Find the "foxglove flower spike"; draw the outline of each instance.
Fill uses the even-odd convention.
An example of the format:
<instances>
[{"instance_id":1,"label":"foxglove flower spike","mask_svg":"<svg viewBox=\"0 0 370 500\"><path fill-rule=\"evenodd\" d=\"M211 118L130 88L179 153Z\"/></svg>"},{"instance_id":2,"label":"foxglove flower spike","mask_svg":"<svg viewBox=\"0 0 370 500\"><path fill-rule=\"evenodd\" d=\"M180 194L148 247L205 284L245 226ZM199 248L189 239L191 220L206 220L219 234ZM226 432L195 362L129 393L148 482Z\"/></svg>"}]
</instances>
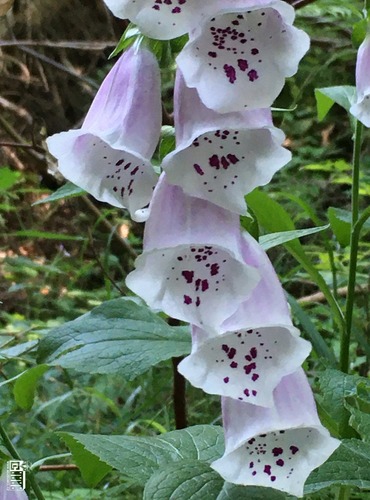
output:
<instances>
[{"instance_id":1,"label":"foxglove flower spike","mask_svg":"<svg viewBox=\"0 0 370 500\"><path fill-rule=\"evenodd\" d=\"M249 298L241 304L236 313L220 326L220 335L192 326L192 353L179 364L178 371L189 380L191 384L202 389L207 393L216 394L261 406L269 407L273 406L273 391L283 377L297 370L311 351L310 343L299 337L299 332L292 324L283 290L271 263L262 248L251 236L246 234L243 247L243 252L246 264L255 267L262 278L251 293Z\"/></svg>"},{"instance_id":2,"label":"foxglove flower spike","mask_svg":"<svg viewBox=\"0 0 370 500\"><path fill-rule=\"evenodd\" d=\"M274 392L274 408L264 408L223 397L222 404L226 447L224 456L210 465L226 480L235 484L272 487L299 497L303 496L304 483L311 472L327 460L339 445L340 441L331 437L328 431L322 426L318 417L312 392L303 370L299 368L297 372L284 378Z\"/></svg>"},{"instance_id":3,"label":"foxglove flower spike","mask_svg":"<svg viewBox=\"0 0 370 500\"><path fill-rule=\"evenodd\" d=\"M157 61L152 53L145 49L134 47L123 54L104 80L89 110L81 128L53 135L46 140L50 151L58 160L59 169L65 177L91 194L97 199L118 207L127 207L132 215L150 202L157 177L149 161L155 150L160 134L161 118L160 77Z\"/></svg>"},{"instance_id":4,"label":"foxglove flower spike","mask_svg":"<svg viewBox=\"0 0 370 500\"><path fill-rule=\"evenodd\" d=\"M172 317L214 330L218 329L225 320L234 313L240 304L256 285L259 279L258 271L253 267L245 264L242 256L239 217L205 201L187 196L179 187L168 184L163 173L151 201L151 210L144 234L144 253L136 259L136 270L128 275L126 283L129 288L144 299L151 308L163 311Z\"/></svg>"},{"instance_id":5,"label":"foxglove flower spike","mask_svg":"<svg viewBox=\"0 0 370 500\"><path fill-rule=\"evenodd\" d=\"M284 133L273 126L271 112L268 108L236 113L219 114L205 107L200 99L196 90L187 88L180 71L178 70L175 87L175 121L177 148L164 158L162 165L167 174L168 182L181 186L187 194L210 201L228 210L244 215L246 211L245 195L257 187L268 183L275 172L290 161L291 153L280 145L285 139Z\"/></svg>"},{"instance_id":6,"label":"foxglove flower spike","mask_svg":"<svg viewBox=\"0 0 370 500\"><path fill-rule=\"evenodd\" d=\"M309 38L306 33L292 26L294 15L294 8L282 0L268 1L225 0L217 3L218 9L211 18L199 25L191 32L189 41L177 58L178 65L184 76L187 86L197 89L201 99L206 106L222 113L237 111L244 109L266 108L270 106L283 88L285 78L295 74L300 60L309 49Z\"/></svg>"},{"instance_id":7,"label":"foxglove flower spike","mask_svg":"<svg viewBox=\"0 0 370 500\"><path fill-rule=\"evenodd\" d=\"M357 100L350 108L350 113L367 127L370 127L370 34L368 34L358 50L356 68L356 78Z\"/></svg>"}]
</instances>

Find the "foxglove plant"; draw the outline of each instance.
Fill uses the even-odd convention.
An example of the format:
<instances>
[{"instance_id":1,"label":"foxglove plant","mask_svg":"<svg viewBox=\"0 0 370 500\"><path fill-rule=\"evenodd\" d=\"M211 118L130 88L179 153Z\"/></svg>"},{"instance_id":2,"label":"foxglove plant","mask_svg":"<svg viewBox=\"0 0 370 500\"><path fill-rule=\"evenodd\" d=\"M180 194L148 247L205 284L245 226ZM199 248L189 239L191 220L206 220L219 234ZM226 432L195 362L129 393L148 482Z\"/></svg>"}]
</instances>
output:
<instances>
[{"instance_id":1,"label":"foxglove plant","mask_svg":"<svg viewBox=\"0 0 370 500\"><path fill-rule=\"evenodd\" d=\"M304 484L311 471L324 463L340 444L339 440L330 437L329 432L321 425L310 386L302 369L298 369L295 373L283 378L274 392L274 407L265 408L223 397L222 403L223 417L226 445L224 456L211 465L224 479L235 484L272 487L302 498Z\"/></svg>"},{"instance_id":2,"label":"foxglove plant","mask_svg":"<svg viewBox=\"0 0 370 500\"><path fill-rule=\"evenodd\" d=\"M271 112L267 109L220 114L206 108L200 99L196 90L187 88L180 71L178 71L175 84L174 105L177 148L163 159L162 167L166 171L168 182L182 187L185 193L211 202L231 211L242 214L246 212L245 195L255 188L268 183L275 172L290 161L291 153L280 145L285 139L283 132L273 126Z\"/></svg>"},{"instance_id":3,"label":"foxglove plant","mask_svg":"<svg viewBox=\"0 0 370 500\"><path fill-rule=\"evenodd\" d=\"M144 238L144 253L136 259L136 270L128 275L126 283L131 290L143 298L150 307L156 310L162 310L172 317L189 322L197 326L217 331L222 323L235 312L240 304L256 285L260 278L257 269L244 263L242 252L242 240L239 227L239 217L206 201L186 196L180 188L167 183L165 174L162 174L152 199L150 215L145 227Z\"/></svg>"},{"instance_id":4,"label":"foxglove plant","mask_svg":"<svg viewBox=\"0 0 370 500\"><path fill-rule=\"evenodd\" d=\"M358 119L361 123L367 127L370 127L370 34L367 35L359 48L357 56L356 71L356 79L357 101L350 107L350 113Z\"/></svg>"},{"instance_id":5,"label":"foxglove plant","mask_svg":"<svg viewBox=\"0 0 370 500\"><path fill-rule=\"evenodd\" d=\"M190 34L189 41L177 58L177 63L184 77L188 87L196 88L204 105L221 113L269 107L283 88L285 78L295 74L300 60L309 49L309 38L306 33L292 26L295 15L293 7L280 0L273 1L259 0L252 1L240 0L228 0L214 4L217 6L211 18L196 27Z\"/></svg>"},{"instance_id":6,"label":"foxglove plant","mask_svg":"<svg viewBox=\"0 0 370 500\"><path fill-rule=\"evenodd\" d=\"M201 388L208 393L221 395L261 406L273 407L273 391L283 377L297 370L311 351L310 343L299 337L299 331L293 326L283 290L268 257L258 243L246 233L244 237L243 253L246 264L257 269L261 279L246 301L241 304L236 312L222 324L217 334L192 326L192 353L180 363L178 370L195 386Z\"/></svg>"},{"instance_id":7,"label":"foxglove plant","mask_svg":"<svg viewBox=\"0 0 370 500\"><path fill-rule=\"evenodd\" d=\"M116 207L128 208L132 217L150 202L157 177L150 162L158 142L161 126L160 74L156 59L149 50L135 46L123 54L104 80L92 104L80 129L55 134L47 139L48 150L58 159L59 170L66 178L87 191L100 201L104 201Z\"/></svg>"}]
</instances>

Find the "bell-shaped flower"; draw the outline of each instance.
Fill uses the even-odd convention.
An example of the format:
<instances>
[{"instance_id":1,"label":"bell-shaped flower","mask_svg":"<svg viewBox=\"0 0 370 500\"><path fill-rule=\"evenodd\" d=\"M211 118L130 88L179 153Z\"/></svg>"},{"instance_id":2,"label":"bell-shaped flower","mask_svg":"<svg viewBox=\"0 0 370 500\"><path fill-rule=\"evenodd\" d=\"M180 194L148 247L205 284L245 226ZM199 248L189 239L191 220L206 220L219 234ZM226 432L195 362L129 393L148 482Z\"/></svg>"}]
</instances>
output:
<instances>
[{"instance_id":1,"label":"bell-shaped flower","mask_svg":"<svg viewBox=\"0 0 370 500\"><path fill-rule=\"evenodd\" d=\"M180 36L188 32L199 23L204 17L214 6L216 0L202 0L201 5L199 0L104 0L105 3L115 16L125 19L129 19L133 23L137 24L143 34L155 39L166 40Z\"/></svg>"},{"instance_id":2,"label":"bell-shaped flower","mask_svg":"<svg viewBox=\"0 0 370 500\"><path fill-rule=\"evenodd\" d=\"M290 77L296 73L299 62L309 48L309 38L306 33L292 26L294 19L294 8L281 0L225 0L218 3L218 10L212 17L196 27L190 34L190 39L177 58L178 65L184 76L187 86L197 89L201 99L206 106L219 112L223 113L247 109L266 108L270 106L283 88L286 77Z\"/></svg>"},{"instance_id":3,"label":"bell-shaped flower","mask_svg":"<svg viewBox=\"0 0 370 500\"><path fill-rule=\"evenodd\" d=\"M354 116L367 127L370 127L370 34L368 34L358 50L356 68L356 79L357 101L350 107L350 113Z\"/></svg>"},{"instance_id":4,"label":"bell-shaped flower","mask_svg":"<svg viewBox=\"0 0 370 500\"><path fill-rule=\"evenodd\" d=\"M222 404L226 447L224 456L210 465L226 480L236 484L271 487L299 497L303 496L304 483L312 470L324 463L339 445L340 441L331 437L328 431L322 426L318 417L312 391L303 370L299 370L283 379L274 391L274 408L265 408L223 397Z\"/></svg>"},{"instance_id":5,"label":"bell-shaped flower","mask_svg":"<svg viewBox=\"0 0 370 500\"><path fill-rule=\"evenodd\" d=\"M180 363L178 369L193 385L202 389L207 393L216 394L261 406L273 407L273 391L283 377L296 371L301 365L311 350L310 343L299 337L299 332L292 324L287 303L280 283L271 263L263 250L253 238L246 233L244 247L245 263L258 269L261 279L248 298L239 308L236 313L222 324L219 332L225 332L216 335L203 329L192 326L192 353Z\"/></svg>"},{"instance_id":6,"label":"bell-shaped flower","mask_svg":"<svg viewBox=\"0 0 370 500\"><path fill-rule=\"evenodd\" d=\"M128 275L126 283L131 290L144 299L152 309L161 310L171 316L214 331L229 317L235 312L240 304L256 285L259 279L258 271L253 267L245 264L242 254L242 244L238 216L202 200L185 195L179 187L168 184L163 173L153 195L150 214L144 233L144 253L136 259L136 270Z\"/></svg>"},{"instance_id":7,"label":"bell-shaped flower","mask_svg":"<svg viewBox=\"0 0 370 500\"><path fill-rule=\"evenodd\" d=\"M150 161L158 142L161 126L160 74L157 62L153 54L148 49L133 47L123 54L102 83L80 129L55 134L47 139L47 144L50 151L58 160L59 169L66 178L87 191L97 199L118 207L127 207L133 217L139 209L146 206L150 201L157 178Z\"/></svg>"},{"instance_id":8,"label":"bell-shaped flower","mask_svg":"<svg viewBox=\"0 0 370 500\"><path fill-rule=\"evenodd\" d=\"M175 88L175 126L177 142L177 148L164 158L162 165L167 174L168 182L181 186L187 194L209 201L231 211L242 214L246 212L245 195L258 186L268 184L274 173L290 161L291 153L281 145L285 138L284 133L273 126L271 111L266 109L220 114L205 107L200 99L196 90L185 86L182 75L178 71Z\"/></svg>"}]
</instances>

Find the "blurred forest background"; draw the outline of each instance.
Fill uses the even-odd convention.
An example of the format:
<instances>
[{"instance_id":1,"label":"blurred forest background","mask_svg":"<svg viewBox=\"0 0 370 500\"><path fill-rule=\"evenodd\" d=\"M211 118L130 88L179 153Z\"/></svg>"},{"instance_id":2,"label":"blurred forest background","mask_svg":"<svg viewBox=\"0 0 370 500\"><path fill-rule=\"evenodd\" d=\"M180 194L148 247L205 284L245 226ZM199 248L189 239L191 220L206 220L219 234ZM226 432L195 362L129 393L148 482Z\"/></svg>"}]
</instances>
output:
<instances>
[{"instance_id":1,"label":"blurred forest background","mask_svg":"<svg viewBox=\"0 0 370 500\"><path fill-rule=\"evenodd\" d=\"M60 131L79 127L99 85L114 62L108 58L126 27L126 22L114 18L100 0L15 0L13 10L0 20L0 417L6 418L7 428L22 455L30 460L68 451L54 433L58 430L111 434L154 434L174 429L170 363L163 363L131 382L110 376L85 375L56 368L48 370L38 387L32 410L27 412L17 406L9 385L1 383L35 364L34 348L37 342L49 329L79 316L104 301L127 293L124 278L133 267L134 255L141 250L142 226L131 221L125 212L98 202L84 194L63 200L37 204L65 183L43 142L47 136ZM328 223L331 207L349 210L351 177L352 131L346 112L336 105L321 123L317 119L314 89L336 85L354 85L356 50L351 41L351 27L359 18L355 6L362 7L362 1L319 0L297 11L296 25L306 30L312 38L311 50L301 63L298 75L289 80L275 105L290 110L274 112L275 124L286 132L286 146L293 151L293 159L263 191L284 206L299 229ZM339 341L327 304L306 272L283 247L279 246L268 252L286 291L294 297L333 350L338 353ZM50 494L49 498L141 498L133 486L120 480L118 473L112 473L104 480L107 493L87 490L77 470L50 470L46 465L37 477L42 489ZM370 305L368 293L370 242L365 236L360 247L355 336L357 344L352 367L365 377L369 371ZM345 301L349 244L337 241L330 231L302 238L305 250L329 285L334 286L327 246L331 247L336 263L336 284L340 301ZM188 424L220 423L219 400L188 386ZM369 134L366 130L361 183L362 204L367 206L370 197ZM163 70L163 99L169 114L172 108L171 81L168 70ZM314 355L305 368L314 376L317 366ZM333 498L322 493L314 498Z\"/></svg>"}]
</instances>

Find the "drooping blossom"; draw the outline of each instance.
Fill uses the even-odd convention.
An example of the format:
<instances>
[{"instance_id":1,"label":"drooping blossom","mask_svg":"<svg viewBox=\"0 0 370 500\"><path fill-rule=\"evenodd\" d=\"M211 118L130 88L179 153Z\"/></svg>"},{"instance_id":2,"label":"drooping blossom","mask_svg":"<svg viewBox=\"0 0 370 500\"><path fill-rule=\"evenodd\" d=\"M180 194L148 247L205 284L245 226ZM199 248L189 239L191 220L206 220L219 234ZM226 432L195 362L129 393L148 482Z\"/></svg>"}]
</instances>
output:
<instances>
[{"instance_id":1,"label":"drooping blossom","mask_svg":"<svg viewBox=\"0 0 370 500\"><path fill-rule=\"evenodd\" d=\"M218 335L196 327L192 328L192 353L180 363L178 370L195 386L201 388L208 393L221 395L261 406L273 406L273 391L283 377L297 370L308 355L311 348L310 343L300 338L298 330L293 326L282 287L271 263L260 245L249 235L245 234L244 238L243 253L246 264L255 267L262 278L248 298L238 309L220 328Z\"/></svg>"},{"instance_id":2,"label":"drooping blossom","mask_svg":"<svg viewBox=\"0 0 370 500\"><path fill-rule=\"evenodd\" d=\"M360 46L357 54L356 73L356 79L357 101L351 106L350 111L357 119L367 127L370 127L370 34L368 34Z\"/></svg>"},{"instance_id":3,"label":"drooping blossom","mask_svg":"<svg viewBox=\"0 0 370 500\"><path fill-rule=\"evenodd\" d=\"M160 74L157 62L153 54L146 49L133 47L123 54L102 83L80 129L55 134L47 139L47 144L50 151L58 160L59 169L66 178L87 191L97 199L118 207L127 207L133 217L137 211L146 206L150 201L157 178L150 161L158 142L161 126Z\"/></svg>"},{"instance_id":4,"label":"drooping blossom","mask_svg":"<svg viewBox=\"0 0 370 500\"><path fill-rule=\"evenodd\" d=\"M295 74L300 60L309 49L309 38L306 33L292 26L295 14L292 6L280 0L227 0L217 3L218 9L212 18L197 26L190 34L190 39L177 58L178 65L184 76L187 86L196 88L204 104L208 107L222 113L249 109L266 108L270 106L283 88L285 78Z\"/></svg>"},{"instance_id":5,"label":"drooping blossom","mask_svg":"<svg viewBox=\"0 0 370 500\"><path fill-rule=\"evenodd\" d=\"M223 397L222 404L226 446L224 456L210 465L226 480L235 484L272 487L299 497L303 496L304 483L311 472L327 460L339 445L340 441L331 437L328 431L320 423L311 389L303 370L298 371L284 378L274 392L274 408L265 408Z\"/></svg>"},{"instance_id":6,"label":"drooping blossom","mask_svg":"<svg viewBox=\"0 0 370 500\"><path fill-rule=\"evenodd\" d=\"M152 309L161 310L171 316L214 331L236 311L238 307L256 285L259 279L258 271L253 267L245 264L242 254L242 243L239 226L239 217L208 202L185 195L179 187L168 184L163 173L152 198L150 215L145 228L144 237L144 253L136 259L136 270L128 275L126 283L131 290L143 298Z\"/></svg>"},{"instance_id":7,"label":"drooping blossom","mask_svg":"<svg viewBox=\"0 0 370 500\"><path fill-rule=\"evenodd\" d=\"M202 0L201 4L198 0L104 0L104 1L113 14L119 18L128 19L133 23L137 24L143 34L155 39L166 40L175 38L188 32L200 22L214 6L216 0Z\"/></svg>"},{"instance_id":8,"label":"drooping blossom","mask_svg":"<svg viewBox=\"0 0 370 500\"><path fill-rule=\"evenodd\" d=\"M205 107L200 99L196 90L187 88L179 70L176 79L174 104L175 110L176 149L164 158L162 165L167 174L168 182L181 186L187 194L207 200L231 211L242 214L246 212L245 195L258 186L268 184L274 173L290 161L291 153L281 145L285 138L284 133L273 126L271 112L268 108L236 113L219 114Z\"/></svg>"}]
</instances>

